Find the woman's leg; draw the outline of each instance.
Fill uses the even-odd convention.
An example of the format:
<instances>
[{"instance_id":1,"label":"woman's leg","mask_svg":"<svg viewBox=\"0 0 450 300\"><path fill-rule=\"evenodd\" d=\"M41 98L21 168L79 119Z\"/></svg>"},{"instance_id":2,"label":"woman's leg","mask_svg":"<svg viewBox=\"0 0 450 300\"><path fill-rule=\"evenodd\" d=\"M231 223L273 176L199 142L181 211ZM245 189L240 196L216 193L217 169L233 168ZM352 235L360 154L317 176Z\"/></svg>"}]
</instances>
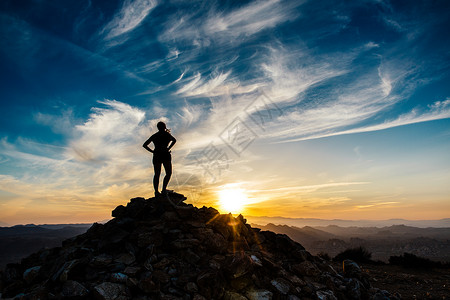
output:
<instances>
[{"instance_id":1,"label":"woman's leg","mask_svg":"<svg viewBox=\"0 0 450 300\"><path fill-rule=\"evenodd\" d=\"M167 186L170 180L172 173L172 166L170 158L169 160L165 160L162 162L164 166L165 172L166 173L163 182L163 186L162 191L166 191Z\"/></svg>"},{"instance_id":2,"label":"woman's leg","mask_svg":"<svg viewBox=\"0 0 450 300\"><path fill-rule=\"evenodd\" d=\"M156 195L158 192L159 182L161 170L161 160L153 158L154 171L154 175L153 182L155 193Z\"/></svg>"}]
</instances>

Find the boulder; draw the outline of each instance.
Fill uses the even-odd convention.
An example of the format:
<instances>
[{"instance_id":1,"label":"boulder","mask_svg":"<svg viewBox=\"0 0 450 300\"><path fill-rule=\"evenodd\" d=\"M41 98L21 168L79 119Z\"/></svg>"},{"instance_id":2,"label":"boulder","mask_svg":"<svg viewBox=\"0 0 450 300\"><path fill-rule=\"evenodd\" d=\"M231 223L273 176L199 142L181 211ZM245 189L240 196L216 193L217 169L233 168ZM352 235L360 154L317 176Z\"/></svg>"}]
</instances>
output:
<instances>
[{"instance_id":1,"label":"boulder","mask_svg":"<svg viewBox=\"0 0 450 300\"><path fill-rule=\"evenodd\" d=\"M81 298L87 296L89 293L88 289L78 282L76 281L68 280L63 284L62 291L61 293L63 297L72 298Z\"/></svg>"},{"instance_id":2,"label":"boulder","mask_svg":"<svg viewBox=\"0 0 450 300\"><path fill-rule=\"evenodd\" d=\"M291 288L291 284L286 280L282 278L278 278L271 280L271 283L280 293L284 295L288 294Z\"/></svg>"},{"instance_id":3,"label":"boulder","mask_svg":"<svg viewBox=\"0 0 450 300\"><path fill-rule=\"evenodd\" d=\"M122 284L108 282L104 282L94 287L94 295L97 299L104 300L122 300L131 299L128 292L126 287Z\"/></svg>"},{"instance_id":4,"label":"boulder","mask_svg":"<svg viewBox=\"0 0 450 300\"><path fill-rule=\"evenodd\" d=\"M29 268L23 273L23 278L28 284L33 282L39 274L39 272L41 268L41 266L37 266Z\"/></svg>"},{"instance_id":5,"label":"boulder","mask_svg":"<svg viewBox=\"0 0 450 300\"><path fill-rule=\"evenodd\" d=\"M271 300L273 297L273 293L267 290L261 289L257 289L259 290L250 290L245 293L245 294L248 299L249 300Z\"/></svg>"},{"instance_id":6,"label":"boulder","mask_svg":"<svg viewBox=\"0 0 450 300\"><path fill-rule=\"evenodd\" d=\"M362 273L361 269L357 263L351 260L347 259L343 261L343 270L346 277L351 277L360 278Z\"/></svg>"}]
</instances>

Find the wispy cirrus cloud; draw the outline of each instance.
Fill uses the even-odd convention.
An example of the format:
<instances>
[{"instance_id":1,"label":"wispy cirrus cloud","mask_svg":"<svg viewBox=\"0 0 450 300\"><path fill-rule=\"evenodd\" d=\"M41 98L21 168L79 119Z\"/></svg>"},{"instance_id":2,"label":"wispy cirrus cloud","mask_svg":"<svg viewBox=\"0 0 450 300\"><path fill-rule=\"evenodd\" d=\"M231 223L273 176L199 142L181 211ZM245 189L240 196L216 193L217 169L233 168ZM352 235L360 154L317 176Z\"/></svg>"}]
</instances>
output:
<instances>
[{"instance_id":1,"label":"wispy cirrus cloud","mask_svg":"<svg viewBox=\"0 0 450 300\"><path fill-rule=\"evenodd\" d=\"M448 99L442 101L437 101L431 105L428 105L427 110L414 109L408 113L402 114L395 119L386 121L385 122L369 126L363 126L358 128L342 131L337 132L332 134L315 137L314 138L324 137L328 136L337 135L358 133L382 130L395 127L418 123L450 118L450 100Z\"/></svg>"},{"instance_id":2,"label":"wispy cirrus cloud","mask_svg":"<svg viewBox=\"0 0 450 300\"><path fill-rule=\"evenodd\" d=\"M105 25L100 32L100 35L103 35L105 40L109 40L124 34L131 31L141 24L141 23L151 12L157 5L157 0L127 0L124 1L120 10L113 18L110 22Z\"/></svg>"},{"instance_id":3,"label":"wispy cirrus cloud","mask_svg":"<svg viewBox=\"0 0 450 300\"><path fill-rule=\"evenodd\" d=\"M301 5L301 2L287 2L276 0L270 0L268 1L257 1L229 11L219 11L213 8L206 12L200 11L208 16L205 18L198 18L198 14L192 14L176 15L172 20L168 22L167 29L161 34L160 39L167 42L175 40L188 40L193 44L199 46L208 46L212 40L219 42L238 43L263 30L274 27L282 23L287 22L299 16L293 11L295 7Z\"/></svg>"}]
</instances>

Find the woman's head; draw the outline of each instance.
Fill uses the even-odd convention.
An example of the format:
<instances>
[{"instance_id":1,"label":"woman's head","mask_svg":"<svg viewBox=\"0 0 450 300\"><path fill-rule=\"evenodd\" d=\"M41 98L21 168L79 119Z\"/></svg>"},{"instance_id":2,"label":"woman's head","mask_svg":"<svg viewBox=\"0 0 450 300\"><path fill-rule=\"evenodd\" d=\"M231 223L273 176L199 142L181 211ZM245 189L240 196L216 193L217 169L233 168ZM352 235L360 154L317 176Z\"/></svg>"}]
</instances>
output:
<instances>
[{"instance_id":1,"label":"woman's head","mask_svg":"<svg viewBox=\"0 0 450 300\"><path fill-rule=\"evenodd\" d=\"M166 129L166 124L163 122L161 121L157 123L157 127L159 131L166 131L167 127Z\"/></svg>"}]
</instances>

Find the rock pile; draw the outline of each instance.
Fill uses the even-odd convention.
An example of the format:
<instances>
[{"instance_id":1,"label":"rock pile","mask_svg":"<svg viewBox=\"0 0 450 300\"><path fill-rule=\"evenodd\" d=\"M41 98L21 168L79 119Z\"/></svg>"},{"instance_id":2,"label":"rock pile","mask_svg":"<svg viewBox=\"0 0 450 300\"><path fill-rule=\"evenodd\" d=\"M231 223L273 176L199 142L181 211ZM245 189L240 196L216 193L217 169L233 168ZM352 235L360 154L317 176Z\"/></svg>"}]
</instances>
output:
<instances>
[{"instance_id":1,"label":"rock pile","mask_svg":"<svg viewBox=\"0 0 450 300\"><path fill-rule=\"evenodd\" d=\"M113 219L104 225L94 224L86 233L65 241L62 247L42 250L22 260L21 264L9 264L3 273L0 283L0 298L31 299L100 299L104 300L141 299L191 299L195 300L210 299L240 300L289 299L393 299L389 293L371 288L369 281L356 265L346 261L347 275L338 273L328 264L319 258L313 256L300 245L284 235L252 228L241 215L234 217L230 214L220 214L216 209L209 207L198 208L184 203L184 195L172 193L167 197L149 198L134 198L125 206L118 206L112 213Z\"/></svg>"}]
</instances>

